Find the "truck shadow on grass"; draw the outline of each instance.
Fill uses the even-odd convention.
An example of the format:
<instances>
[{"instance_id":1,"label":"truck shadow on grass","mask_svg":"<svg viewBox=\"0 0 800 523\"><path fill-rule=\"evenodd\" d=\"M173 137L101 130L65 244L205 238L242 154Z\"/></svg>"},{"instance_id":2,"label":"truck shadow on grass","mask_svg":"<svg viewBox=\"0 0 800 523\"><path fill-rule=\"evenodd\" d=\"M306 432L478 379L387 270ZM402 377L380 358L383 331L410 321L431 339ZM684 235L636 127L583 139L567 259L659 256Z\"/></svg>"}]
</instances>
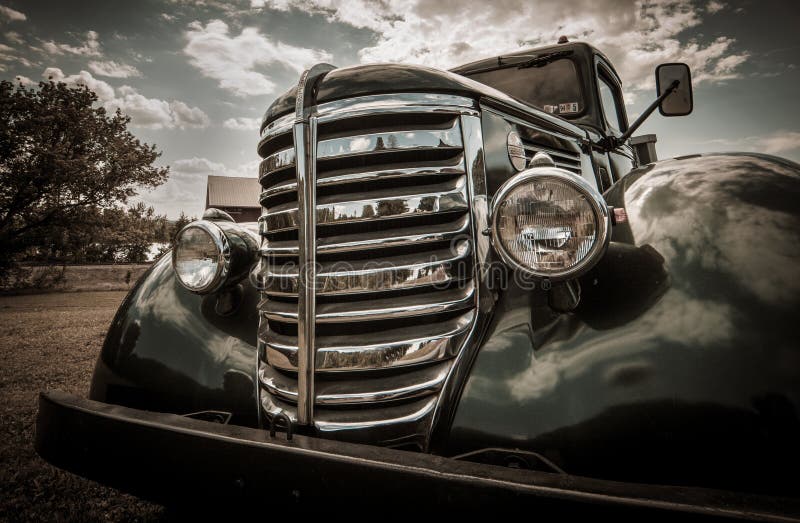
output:
<instances>
[{"instance_id":1,"label":"truck shadow on grass","mask_svg":"<svg viewBox=\"0 0 800 523\"><path fill-rule=\"evenodd\" d=\"M12 296L0 296L0 464L0 521L164 521L172 519L171 515L163 508L55 468L38 457L33 447L38 392L43 389L59 389L83 396L87 394L92 371L106 331L125 292L81 292Z\"/></svg>"}]
</instances>

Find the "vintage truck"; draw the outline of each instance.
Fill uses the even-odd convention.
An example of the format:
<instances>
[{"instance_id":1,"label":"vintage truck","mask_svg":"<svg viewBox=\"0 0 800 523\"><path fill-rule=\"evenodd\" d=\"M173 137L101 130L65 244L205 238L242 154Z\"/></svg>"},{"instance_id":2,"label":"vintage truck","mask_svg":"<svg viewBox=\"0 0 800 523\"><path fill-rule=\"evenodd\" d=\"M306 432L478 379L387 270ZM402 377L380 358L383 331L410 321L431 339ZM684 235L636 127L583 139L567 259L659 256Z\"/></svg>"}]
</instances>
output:
<instances>
[{"instance_id":1,"label":"vintage truck","mask_svg":"<svg viewBox=\"0 0 800 523\"><path fill-rule=\"evenodd\" d=\"M449 71L407 65L315 66L265 111L258 144L261 215L258 223L240 224L214 208L179 233L171 255L158 260L125 299L109 328L87 400L52 391L41 395L35 444L40 455L59 467L161 502L230 508L254 507L265 516L287 501L345 508L375 504L415 510L437 502L452 508L531 504L540 514L683 515L772 519L799 518L800 422L800 347L798 343L800 232L800 165L758 153L692 155L657 162L653 137L630 137L656 107L665 116L689 115L693 106L690 71L684 64L664 64L656 69L657 99L629 126L619 77L610 61L592 45L561 40L558 44L475 62Z\"/></svg>"}]
</instances>

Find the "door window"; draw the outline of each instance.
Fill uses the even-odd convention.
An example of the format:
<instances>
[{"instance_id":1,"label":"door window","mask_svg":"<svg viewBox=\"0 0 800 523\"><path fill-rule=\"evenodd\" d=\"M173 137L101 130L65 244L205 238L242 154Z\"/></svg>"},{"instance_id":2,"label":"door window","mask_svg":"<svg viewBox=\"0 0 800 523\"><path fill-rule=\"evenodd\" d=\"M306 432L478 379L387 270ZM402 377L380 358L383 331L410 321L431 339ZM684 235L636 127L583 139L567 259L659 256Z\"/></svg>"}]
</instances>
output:
<instances>
[{"instance_id":1,"label":"door window","mask_svg":"<svg viewBox=\"0 0 800 523\"><path fill-rule=\"evenodd\" d=\"M606 122L610 128L620 135L623 130L623 125L620 116L622 112L618 104L619 97L615 95L615 89L613 85L605 79L603 75L599 75L599 88L602 107Z\"/></svg>"}]
</instances>

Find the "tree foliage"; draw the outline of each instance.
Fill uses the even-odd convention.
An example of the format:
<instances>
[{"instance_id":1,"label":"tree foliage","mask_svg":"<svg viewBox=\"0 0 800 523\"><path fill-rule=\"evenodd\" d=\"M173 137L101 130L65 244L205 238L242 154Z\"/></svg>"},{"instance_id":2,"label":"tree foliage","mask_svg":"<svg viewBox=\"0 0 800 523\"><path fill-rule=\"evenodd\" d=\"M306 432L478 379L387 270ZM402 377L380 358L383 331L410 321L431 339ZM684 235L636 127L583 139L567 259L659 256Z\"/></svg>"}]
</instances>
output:
<instances>
[{"instance_id":1,"label":"tree foliage","mask_svg":"<svg viewBox=\"0 0 800 523\"><path fill-rule=\"evenodd\" d=\"M168 168L152 165L161 154L154 145L143 144L126 129L130 118L119 112L108 114L104 108L95 106L97 95L84 86L70 87L63 83L39 82L39 89L29 89L3 80L0 84L0 271L21 254L32 249L41 250L86 248L104 234L117 236L117 245L133 245L137 221L154 219L153 212L142 205L126 211L115 207L124 204L142 188L154 188L167 180Z\"/></svg>"}]
</instances>

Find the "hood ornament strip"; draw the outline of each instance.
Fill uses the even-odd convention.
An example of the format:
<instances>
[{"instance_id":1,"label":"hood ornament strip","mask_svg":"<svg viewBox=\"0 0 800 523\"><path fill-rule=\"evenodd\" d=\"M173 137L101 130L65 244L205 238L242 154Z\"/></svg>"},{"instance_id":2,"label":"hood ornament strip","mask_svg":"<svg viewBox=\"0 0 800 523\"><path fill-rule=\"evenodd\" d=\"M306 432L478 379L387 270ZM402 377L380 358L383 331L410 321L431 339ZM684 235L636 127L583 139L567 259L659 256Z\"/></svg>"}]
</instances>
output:
<instances>
[{"instance_id":1,"label":"hood ornament strip","mask_svg":"<svg viewBox=\"0 0 800 523\"><path fill-rule=\"evenodd\" d=\"M310 108L314 106L314 86L334 67L328 64L317 64L303 73L297 87L293 135L296 157L295 166L298 200L298 235L300 288L298 294L298 395L297 422L302 425L313 425L314 418L315 388L314 384L315 364L315 332L316 230L316 166L317 126L316 117L312 117Z\"/></svg>"}]
</instances>

